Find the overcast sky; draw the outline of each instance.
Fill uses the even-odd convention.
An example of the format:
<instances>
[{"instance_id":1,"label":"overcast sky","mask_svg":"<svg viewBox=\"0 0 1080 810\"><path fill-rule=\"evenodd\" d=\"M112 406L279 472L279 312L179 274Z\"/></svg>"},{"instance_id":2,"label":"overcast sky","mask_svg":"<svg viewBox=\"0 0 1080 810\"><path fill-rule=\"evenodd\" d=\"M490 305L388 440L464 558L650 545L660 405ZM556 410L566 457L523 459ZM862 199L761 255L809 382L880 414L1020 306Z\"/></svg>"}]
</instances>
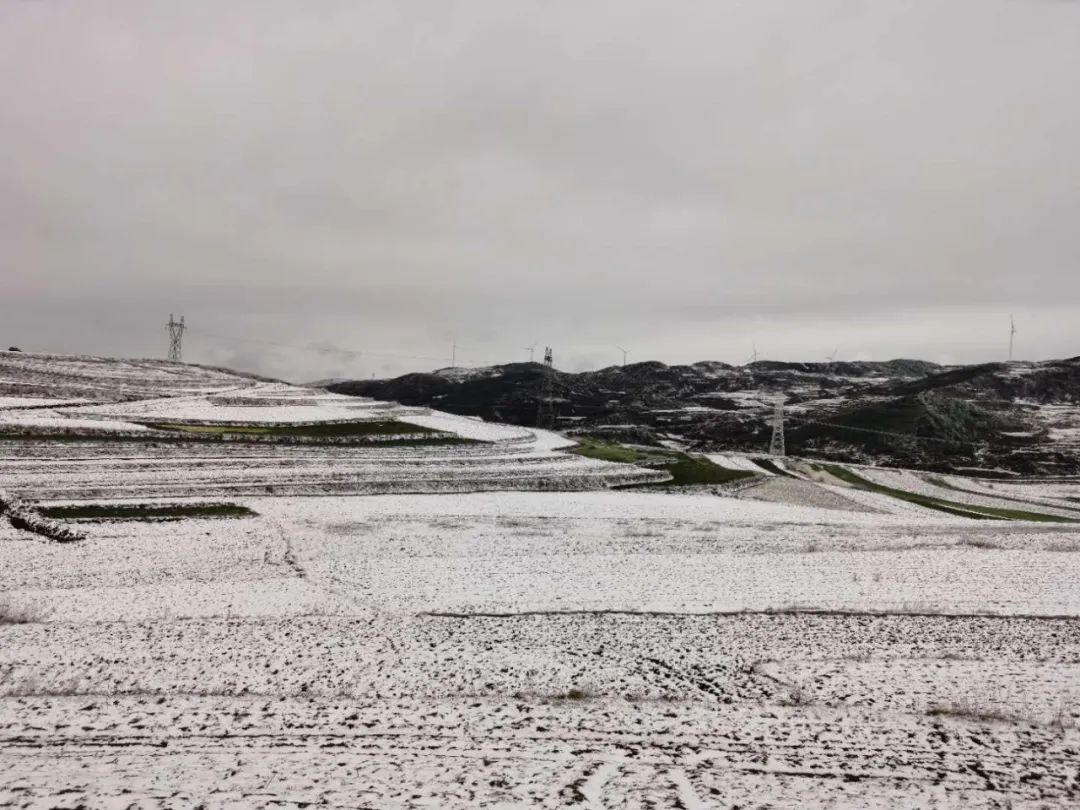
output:
<instances>
[{"instance_id":1,"label":"overcast sky","mask_svg":"<svg viewBox=\"0 0 1080 810\"><path fill-rule=\"evenodd\" d=\"M1016 313L1018 357L1080 355L1080 3L1063 0L704 0L700 2L444 0L278 2L274 0L0 0L0 341L32 350L162 357L169 312L186 315L185 357L301 380L390 374L447 365L456 339L460 365L527 359L530 344L554 346L557 366L576 370L621 362L620 344L637 360L745 362L755 343L761 358L806 360L911 357L953 362L999 359L1007 352L1009 314Z\"/></svg>"}]
</instances>

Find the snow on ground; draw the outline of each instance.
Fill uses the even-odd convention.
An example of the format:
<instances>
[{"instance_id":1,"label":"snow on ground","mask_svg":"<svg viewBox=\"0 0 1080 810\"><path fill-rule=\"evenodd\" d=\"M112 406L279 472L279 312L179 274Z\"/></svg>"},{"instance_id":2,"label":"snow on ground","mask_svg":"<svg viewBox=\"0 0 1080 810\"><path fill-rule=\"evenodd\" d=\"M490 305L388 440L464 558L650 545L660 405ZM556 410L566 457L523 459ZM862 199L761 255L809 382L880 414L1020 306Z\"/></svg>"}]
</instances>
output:
<instances>
[{"instance_id":1,"label":"snow on ground","mask_svg":"<svg viewBox=\"0 0 1080 810\"><path fill-rule=\"evenodd\" d=\"M0 395L63 398L84 398L96 401L120 401L139 398L204 394L252 385L257 381L248 376L224 370L159 360L142 360L0 351Z\"/></svg>"},{"instance_id":2,"label":"snow on ground","mask_svg":"<svg viewBox=\"0 0 1080 810\"><path fill-rule=\"evenodd\" d=\"M21 430L31 428L43 430L55 430L72 429L102 431L147 431L146 427L140 424L89 417L80 417L69 411L36 408L24 410L0 410L0 426Z\"/></svg>"},{"instance_id":3,"label":"snow on ground","mask_svg":"<svg viewBox=\"0 0 1080 810\"><path fill-rule=\"evenodd\" d=\"M423 415L410 415L407 419L408 423L438 431L450 432L464 438L482 441L508 441L513 440L534 441L534 431L523 427L485 422L480 419L433 411Z\"/></svg>"},{"instance_id":4,"label":"snow on ground","mask_svg":"<svg viewBox=\"0 0 1080 810\"><path fill-rule=\"evenodd\" d=\"M463 495L444 505L440 496L351 498L253 502L255 509L275 517L300 538L294 545L301 560L312 543L319 550L314 563L338 581L360 583L371 600L413 604L419 610L503 612L606 609L689 612L760 610L792 606L852 610L895 610L1073 615L1080 613L1080 558L1037 549L1045 542L1058 542L1069 533L1024 533L1022 543L991 555L968 543L975 535L951 522L929 522L924 530L913 530L902 518L714 497L605 493L542 494L512 493L503 496ZM998 533L976 535L990 546L1002 545Z\"/></svg>"},{"instance_id":5,"label":"snow on ground","mask_svg":"<svg viewBox=\"0 0 1080 810\"><path fill-rule=\"evenodd\" d=\"M955 489L986 495L1002 500L1016 502L1016 508L1024 508L1024 504L1037 507L1046 506L1062 508L1073 511L1080 517L1080 479L1069 482L1044 482L1028 480L1020 481L997 481L957 476L942 476L942 480Z\"/></svg>"},{"instance_id":6,"label":"snow on ground","mask_svg":"<svg viewBox=\"0 0 1080 810\"><path fill-rule=\"evenodd\" d=\"M774 476L775 474L755 464L751 458L732 454L707 454L706 457L717 465L726 469L746 471L765 476Z\"/></svg>"},{"instance_id":7,"label":"snow on ground","mask_svg":"<svg viewBox=\"0 0 1080 810\"><path fill-rule=\"evenodd\" d=\"M965 485L958 488L940 477L912 471L865 467L860 467L856 472L874 483L900 490L928 496L969 506L987 507L1000 510L1026 511L1076 520L1080 519L1080 511L1056 506L1048 502L1040 504L1026 504L987 494L981 494Z\"/></svg>"},{"instance_id":8,"label":"snow on ground","mask_svg":"<svg viewBox=\"0 0 1080 810\"><path fill-rule=\"evenodd\" d=\"M0 800L99 807L120 800L145 806L260 806L320 801L326 806L442 807L593 806L859 806L1070 806L1077 798L1075 763L1080 622L1036 614L1080 615L1080 554L1049 552L1051 544L1080 535L1069 527L977 523L948 517L912 518L696 495L508 492L467 495L242 499L259 517L162 523L87 523L88 541L71 547L0 535L0 604L39 611L39 621L0 628ZM799 606L850 610L850 614L805 613Z\"/></svg>"},{"instance_id":9,"label":"snow on ground","mask_svg":"<svg viewBox=\"0 0 1080 810\"><path fill-rule=\"evenodd\" d=\"M772 461L777 468L797 478L808 480L814 480L814 476L802 468L804 467L796 461L783 458L773 458Z\"/></svg>"},{"instance_id":10,"label":"snow on ground","mask_svg":"<svg viewBox=\"0 0 1080 810\"><path fill-rule=\"evenodd\" d=\"M6 488L25 497L45 500L140 497L149 498L188 497L219 498L268 494L283 495L406 492L467 492L514 489L583 490L665 479L665 475L630 465L613 464L542 448L547 436L537 441L490 445L446 445L406 447L282 447L271 445L197 445L161 450L127 446L104 458L85 446L59 447L47 457L0 459L0 474L6 476Z\"/></svg>"},{"instance_id":11,"label":"snow on ground","mask_svg":"<svg viewBox=\"0 0 1080 810\"><path fill-rule=\"evenodd\" d=\"M779 806L993 806L1007 798L1063 808L1075 799L1071 690L1080 648L1080 622L1035 614L1079 614L1080 555L1045 550L1078 534L1070 529L870 514L697 495L508 492L466 495L243 499L259 517L170 523L88 523L89 540L72 547L0 536L0 604L39 611L39 622L0 627L0 799L104 805L126 789L125 802L257 806L276 801L391 807L571 806L582 795L610 808L647 801L709 807L715 800ZM963 710L978 701L983 712L1009 710L1017 719L988 721L931 715L931 709ZM798 606L852 610L852 615L800 614ZM939 614L1002 613L1003 617L947 617ZM706 615L745 608L778 611Z\"/></svg>"},{"instance_id":12,"label":"snow on ground","mask_svg":"<svg viewBox=\"0 0 1080 810\"><path fill-rule=\"evenodd\" d=\"M818 483L819 487L856 503L872 511L876 511L896 516L904 516L912 520L924 519L931 520L951 520L956 523L967 523L968 519L963 517L951 517L945 513L885 494L856 488L839 484L824 484Z\"/></svg>"},{"instance_id":13,"label":"snow on ground","mask_svg":"<svg viewBox=\"0 0 1080 810\"><path fill-rule=\"evenodd\" d=\"M748 391L731 391L718 393L712 396L730 400L735 403L738 408L749 409L758 409L772 406L773 400L760 392Z\"/></svg>"},{"instance_id":14,"label":"snow on ground","mask_svg":"<svg viewBox=\"0 0 1080 810\"><path fill-rule=\"evenodd\" d=\"M584 490L665 480L668 474L632 466L599 461L561 452L575 443L549 431L485 423L480 420L276 383L259 383L203 395L162 397L105 405L25 411L0 409L0 427L15 432L78 429L103 434L123 432L125 443L40 441L7 439L7 453L0 453L0 471L12 491L34 499L215 496L405 492L471 492L479 490ZM373 421L390 420L401 422L400 435L374 437L361 447L302 445L195 443L170 444L163 452L153 443L162 438L176 441L177 434L150 433L140 422L254 425ZM408 433L413 425L479 443L379 447L376 439L423 439L416 432ZM131 442L138 437L137 432L148 433L146 442Z\"/></svg>"},{"instance_id":15,"label":"snow on ground","mask_svg":"<svg viewBox=\"0 0 1080 810\"><path fill-rule=\"evenodd\" d=\"M408 415L428 413L426 409L405 408L391 403L379 402L280 384L260 384L256 386L209 396L174 397L108 405L97 405L74 409L69 413L133 421L175 423L305 424L309 423L388 420Z\"/></svg>"},{"instance_id":16,"label":"snow on ground","mask_svg":"<svg viewBox=\"0 0 1080 810\"><path fill-rule=\"evenodd\" d=\"M902 715L882 721L879 714L849 709L754 709L742 704L718 712L690 713L664 702L585 701L545 703L468 698L455 701L243 698L174 697L167 700L138 696L111 700L68 698L18 700L2 730L24 756L13 759L11 800L54 796L54 806L77 806L87 797L100 797L95 806L210 807L348 807L395 808L722 807L996 808L1007 798L1014 807L1065 808L1071 803L1074 732L1062 737L1047 728L991 725L954 735L936 719Z\"/></svg>"},{"instance_id":17,"label":"snow on ground","mask_svg":"<svg viewBox=\"0 0 1080 810\"><path fill-rule=\"evenodd\" d=\"M814 483L784 476L773 475L762 482L739 493L739 497L749 499L785 504L797 504L811 507L852 512L868 512L880 514L894 514L894 510L874 508L837 491Z\"/></svg>"},{"instance_id":18,"label":"snow on ground","mask_svg":"<svg viewBox=\"0 0 1080 810\"><path fill-rule=\"evenodd\" d=\"M801 608L830 610L1073 615L1080 613L1080 555L1059 552L1080 533L1058 527L960 523L954 518L913 522L909 518L698 495L509 492L468 495L244 499L261 517L223 521L195 520L172 523L82 523L91 540L73 547L42 543L6 543L0 549L7 591L35 604L48 604L52 621L117 620L125 616L204 616L231 603L234 615L262 615L293 598L294 565L307 572L306 581L333 583L325 603L303 597L284 612L341 612L343 592L353 607L376 613L391 604L408 614L434 611L503 613L610 610L696 613Z\"/></svg>"},{"instance_id":19,"label":"snow on ground","mask_svg":"<svg viewBox=\"0 0 1080 810\"><path fill-rule=\"evenodd\" d=\"M14 408L45 408L73 405L88 404L85 399L60 399L49 397L11 396L0 396L0 410Z\"/></svg>"},{"instance_id":20,"label":"snow on ground","mask_svg":"<svg viewBox=\"0 0 1080 810\"><path fill-rule=\"evenodd\" d=\"M804 478L772 477L734 497L599 489L650 477L646 471L566 454L570 442L556 434L435 413L410 413L407 420L482 443L375 447L96 441L0 443L0 483L19 494L54 500L232 500L258 513L239 519L79 522L88 539L64 545L0 524L0 806L53 807L686 807L1075 807L1080 800L1076 753L1080 748L1080 526L968 520L827 481L796 460L787 463ZM170 364L75 358L15 358L0 353L0 371L48 388L43 363L66 396L82 395L95 373L147 398L104 415L118 419L149 412L189 420L285 421L299 411L361 419L392 406ZM1069 483L1032 490L1008 486L1068 506ZM443 489L456 494L353 494Z\"/></svg>"}]
</instances>

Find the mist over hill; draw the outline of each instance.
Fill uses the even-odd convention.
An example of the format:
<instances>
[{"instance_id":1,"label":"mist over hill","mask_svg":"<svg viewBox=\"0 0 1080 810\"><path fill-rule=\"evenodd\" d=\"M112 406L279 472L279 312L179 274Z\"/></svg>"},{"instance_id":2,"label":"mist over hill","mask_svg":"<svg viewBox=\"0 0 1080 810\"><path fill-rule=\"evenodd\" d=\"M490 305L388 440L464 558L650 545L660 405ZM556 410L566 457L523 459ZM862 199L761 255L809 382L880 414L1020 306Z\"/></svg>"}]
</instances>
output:
<instances>
[{"instance_id":1,"label":"mist over hill","mask_svg":"<svg viewBox=\"0 0 1080 810\"><path fill-rule=\"evenodd\" d=\"M768 449L776 400L784 402L787 446L789 454L940 470L980 469L1022 474L1067 475L1080 473L1080 357L1065 360L1001 363L946 367L925 361L902 359L880 362L796 363L761 361L738 367L713 361L671 366L658 362L644 362L574 374L550 370L560 430L649 444L676 442L700 451ZM520 425L534 425L545 367L538 363L515 363L478 369L452 368L382 380L336 381L327 386L335 392L390 400Z\"/></svg>"}]
</instances>

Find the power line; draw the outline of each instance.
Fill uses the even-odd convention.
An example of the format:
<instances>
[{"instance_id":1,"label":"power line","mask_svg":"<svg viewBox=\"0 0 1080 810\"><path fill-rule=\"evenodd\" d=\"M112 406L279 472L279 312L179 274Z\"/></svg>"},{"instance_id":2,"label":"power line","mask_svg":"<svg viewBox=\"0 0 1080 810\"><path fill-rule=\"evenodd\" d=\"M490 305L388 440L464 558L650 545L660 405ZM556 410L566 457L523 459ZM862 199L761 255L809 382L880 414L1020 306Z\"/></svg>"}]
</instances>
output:
<instances>
[{"instance_id":1,"label":"power line","mask_svg":"<svg viewBox=\"0 0 1080 810\"><path fill-rule=\"evenodd\" d=\"M784 457L786 453L784 430L784 398L782 394L776 397L774 408L773 423L773 430L770 445L770 455L777 457Z\"/></svg>"},{"instance_id":2,"label":"power line","mask_svg":"<svg viewBox=\"0 0 1080 810\"><path fill-rule=\"evenodd\" d=\"M554 428L556 418L554 400L554 384L553 353L551 347L546 347L544 355L544 367L537 413L537 428L550 430Z\"/></svg>"},{"instance_id":3,"label":"power line","mask_svg":"<svg viewBox=\"0 0 1080 810\"><path fill-rule=\"evenodd\" d=\"M430 355L417 355L345 348L331 344L318 345L310 344L304 345L226 335L199 330L194 333L197 337L203 337L226 343L248 343L322 354L341 354L356 357L370 357L392 359L430 361L444 363L448 360L455 363L457 344L453 344L451 357ZM479 359L474 362L494 365L504 361L485 360Z\"/></svg>"},{"instance_id":4,"label":"power line","mask_svg":"<svg viewBox=\"0 0 1080 810\"><path fill-rule=\"evenodd\" d=\"M182 341L183 335L187 327L184 322L184 315L181 316L179 322L175 321L174 317L171 313L166 328L169 330L170 340L168 356L169 361L182 362Z\"/></svg>"}]
</instances>

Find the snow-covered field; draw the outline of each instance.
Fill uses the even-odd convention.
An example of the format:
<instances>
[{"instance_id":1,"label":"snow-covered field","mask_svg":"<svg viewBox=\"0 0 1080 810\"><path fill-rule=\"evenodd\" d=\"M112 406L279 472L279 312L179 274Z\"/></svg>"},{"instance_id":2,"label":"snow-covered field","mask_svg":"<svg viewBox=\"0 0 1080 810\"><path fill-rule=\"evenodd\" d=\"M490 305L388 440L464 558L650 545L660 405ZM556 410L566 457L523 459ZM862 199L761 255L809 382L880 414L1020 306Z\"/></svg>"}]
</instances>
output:
<instances>
[{"instance_id":1,"label":"snow-covered field","mask_svg":"<svg viewBox=\"0 0 1080 810\"><path fill-rule=\"evenodd\" d=\"M1069 807L1076 801L1080 708L1080 554L1052 550L1080 538L1073 528L896 516L702 495L507 492L458 495L241 499L258 517L161 523L88 523L89 539L75 546L50 544L31 536L0 536L3 605L35 614L34 622L0 627L0 717L3 800L108 807L124 798L141 806L265 806L273 802L383 807L666 806L1006 807Z\"/></svg>"},{"instance_id":2,"label":"snow-covered field","mask_svg":"<svg viewBox=\"0 0 1080 810\"><path fill-rule=\"evenodd\" d=\"M207 394L249 386L258 381L253 377L225 370L157 360L129 360L88 356L56 355L15 352L0 352L0 395L7 397L45 397L55 399L77 399L106 402L131 400L143 398L192 394Z\"/></svg>"},{"instance_id":3,"label":"snow-covered field","mask_svg":"<svg viewBox=\"0 0 1080 810\"><path fill-rule=\"evenodd\" d=\"M739 493L610 491L611 484L651 479L646 471L565 454L556 435L435 413L406 415L418 426L484 443L384 447L25 440L0 442L0 489L55 503L229 501L257 513L239 518L79 522L85 541L60 544L0 522L0 807L713 808L1067 808L1080 802L1080 524L970 520L850 486L797 461L784 466L801 477L765 476ZM86 408L80 418L114 421L136 414L206 423L213 413L265 412L247 422L299 421L292 410L339 411L372 403L325 400L320 392L251 381L244 389ZM1001 504L1021 490L1063 516L1080 492L1070 484L1002 484L859 470L887 485L951 498Z\"/></svg>"},{"instance_id":4,"label":"snow-covered field","mask_svg":"<svg viewBox=\"0 0 1080 810\"><path fill-rule=\"evenodd\" d=\"M573 443L546 431L486 423L470 418L236 376L226 385L191 395L191 385L206 385L200 374L169 374L155 365L148 377L157 385L159 374L182 381L159 389L156 397L101 403L32 408L0 407L0 471L4 488L18 495L41 500L71 499L144 498L407 492L471 492L479 490L584 490L663 480L666 474L559 452ZM148 389L142 364L117 361L113 367L104 359L17 355L15 360L1 360L30 380L62 378L65 390L76 370L103 368L102 376L115 378L118 391ZM261 437L257 431L278 427L362 426L373 422L390 426L385 431L353 441L313 437ZM193 441L227 429L250 430L253 435L228 436L241 441ZM184 426L201 432L151 429L148 425ZM463 443L425 442L427 437L467 441ZM225 372L207 372L212 380L225 378Z\"/></svg>"}]
</instances>

